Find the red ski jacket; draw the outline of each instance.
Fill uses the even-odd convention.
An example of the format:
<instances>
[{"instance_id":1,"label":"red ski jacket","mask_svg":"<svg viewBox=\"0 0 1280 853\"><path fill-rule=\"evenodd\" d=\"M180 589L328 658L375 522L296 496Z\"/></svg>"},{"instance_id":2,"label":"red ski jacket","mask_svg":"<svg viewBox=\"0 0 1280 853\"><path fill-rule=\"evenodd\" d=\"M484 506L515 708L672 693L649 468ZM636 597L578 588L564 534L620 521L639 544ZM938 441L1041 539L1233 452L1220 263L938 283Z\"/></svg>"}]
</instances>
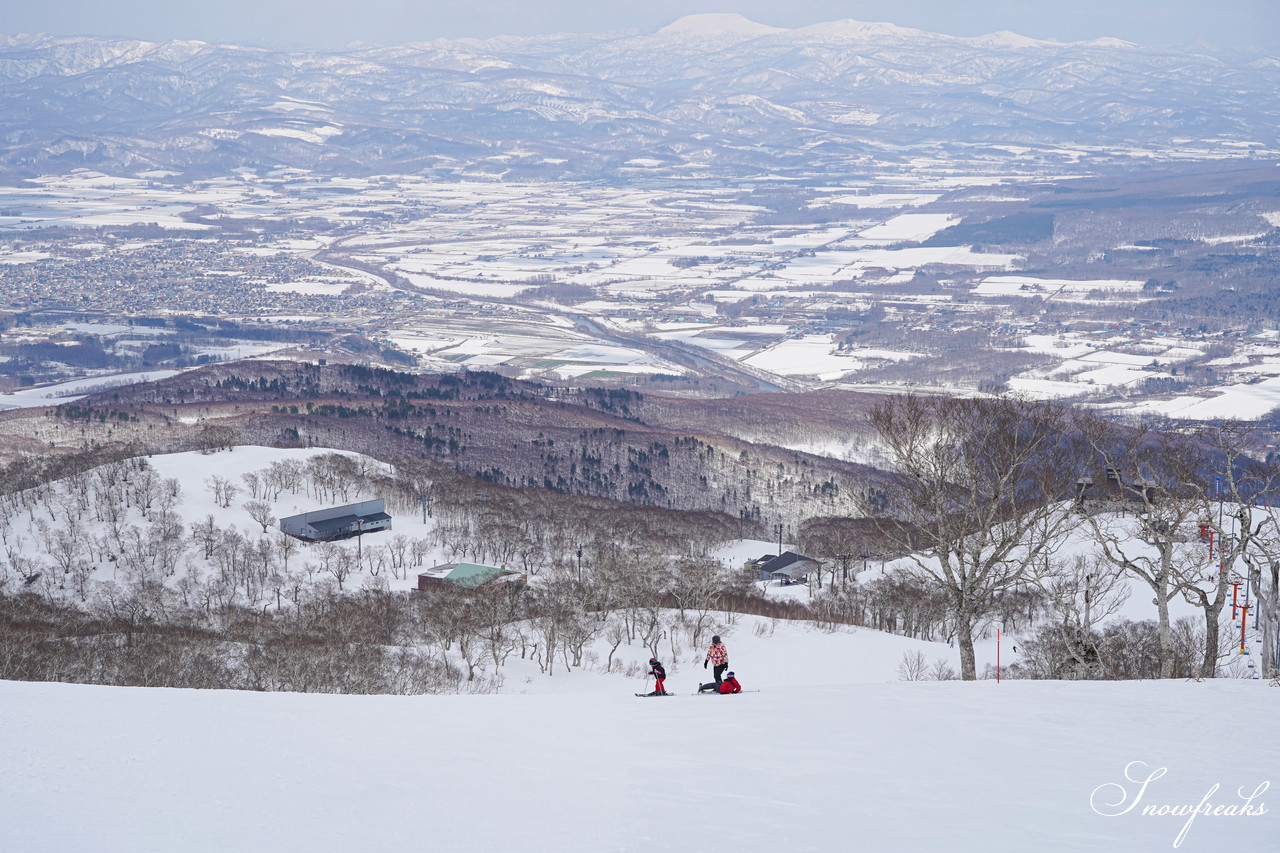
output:
<instances>
[{"instance_id":1,"label":"red ski jacket","mask_svg":"<svg viewBox=\"0 0 1280 853\"><path fill-rule=\"evenodd\" d=\"M741 685L736 678L730 678L723 681L719 689L720 694L725 694L738 693L742 692Z\"/></svg>"}]
</instances>

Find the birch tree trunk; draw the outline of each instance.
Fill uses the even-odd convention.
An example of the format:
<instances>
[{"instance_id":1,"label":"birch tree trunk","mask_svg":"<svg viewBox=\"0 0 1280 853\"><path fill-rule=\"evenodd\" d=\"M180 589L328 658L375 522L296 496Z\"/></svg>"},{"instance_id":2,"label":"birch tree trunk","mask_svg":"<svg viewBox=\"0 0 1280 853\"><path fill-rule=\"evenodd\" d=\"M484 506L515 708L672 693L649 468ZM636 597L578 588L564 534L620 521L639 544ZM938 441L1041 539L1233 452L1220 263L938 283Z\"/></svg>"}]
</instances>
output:
<instances>
[{"instance_id":1,"label":"birch tree trunk","mask_svg":"<svg viewBox=\"0 0 1280 853\"><path fill-rule=\"evenodd\" d=\"M956 631L956 640L960 655L960 663L962 678L966 680L976 680L976 659L973 634L973 616L967 603L963 603L957 606L955 613Z\"/></svg>"},{"instance_id":2,"label":"birch tree trunk","mask_svg":"<svg viewBox=\"0 0 1280 853\"><path fill-rule=\"evenodd\" d=\"M1157 589L1156 600L1158 619L1158 633L1160 652L1160 678L1173 678L1175 663L1173 653L1173 648L1168 604L1169 598Z\"/></svg>"}]
</instances>

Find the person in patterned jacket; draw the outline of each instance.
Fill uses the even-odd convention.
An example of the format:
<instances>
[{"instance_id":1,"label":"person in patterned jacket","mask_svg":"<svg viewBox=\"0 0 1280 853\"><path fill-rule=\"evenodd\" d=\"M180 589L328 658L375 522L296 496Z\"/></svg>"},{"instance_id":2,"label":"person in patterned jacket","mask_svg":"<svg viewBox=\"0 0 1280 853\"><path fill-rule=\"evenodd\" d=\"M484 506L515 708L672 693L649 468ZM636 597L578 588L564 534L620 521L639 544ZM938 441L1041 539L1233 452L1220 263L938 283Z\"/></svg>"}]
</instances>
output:
<instances>
[{"instance_id":1,"label":"person in patterned jacket","mask_svg":"<svg viewBox=\"0 0 1280 853\"><path fill-rule=\"evenodd\" d=\"M715 635L704 660L704 670L710 663L713 667L714 680L717 687L722 683L722 675L728 666L728 655L726 647L722 644L720 635Z\"/></svg>"}]
</instances>

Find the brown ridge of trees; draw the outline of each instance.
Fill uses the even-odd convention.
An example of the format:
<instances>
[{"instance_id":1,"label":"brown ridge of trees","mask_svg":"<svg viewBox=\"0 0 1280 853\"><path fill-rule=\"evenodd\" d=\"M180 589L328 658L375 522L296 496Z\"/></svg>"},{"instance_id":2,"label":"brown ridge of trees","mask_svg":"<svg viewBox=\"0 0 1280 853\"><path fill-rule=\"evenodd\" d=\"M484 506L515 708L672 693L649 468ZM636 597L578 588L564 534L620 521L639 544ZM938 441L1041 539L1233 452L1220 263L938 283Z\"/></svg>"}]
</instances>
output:
<instances>
[{"instance_id":1,"label":"brown ridge of trees","mask_svg":"<svg viewBox=\"0 0 1280 853\"><path fill-rule=\"evenodd\" d=\"M830 512L853 509L859 487L878 478L873 468L714 434L682 432L641 423L606 408L625 408L638 394L567 392L569 400L552 399L555 389L489 376L459 380L415 377L386 371L340 366L324 368L287 362L256 366L242 377L220 364L138 389L113 389L76 405L90 417L69 419L56 410L32 410L0 420L0 432L37 439L46 450L98 450L126 443L142 452L215 451L243 443L285 447L327 446L368 452L383 459L422 452L487 481L608 497L635 503L720 511L765 523L779 521L794 527L814 504ZM462 389L461 399L408 398L413 389ZM97 418L91 412L124 413L122 418ZM179 415L202 418L197 424L180 422ZM301 389L311 396L280 396Z\"/></svg>"}]
</instances>

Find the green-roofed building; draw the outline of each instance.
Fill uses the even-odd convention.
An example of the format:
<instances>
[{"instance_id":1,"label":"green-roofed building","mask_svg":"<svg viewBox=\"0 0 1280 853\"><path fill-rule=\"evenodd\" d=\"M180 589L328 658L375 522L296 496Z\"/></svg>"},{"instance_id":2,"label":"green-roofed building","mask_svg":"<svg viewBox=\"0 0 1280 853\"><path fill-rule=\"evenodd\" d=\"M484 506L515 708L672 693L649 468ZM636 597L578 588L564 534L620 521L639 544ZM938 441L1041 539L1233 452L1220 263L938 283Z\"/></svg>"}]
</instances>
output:
<instances>
[{"instance_id":1,"label":"green-roofed building","mask_svg":"<svg viewBox=\"0 0 1280 853\"><path fill-rule=\"evenodd\" d=\"M526 579L524 575L514 571L498 567L465 562L458 562L439 565L418 575L418 591L427 591L435 584L448 584L467 589L476 589L482 587L489 587L512 583L523 583Z\"/></svg>"}]
</instances>

